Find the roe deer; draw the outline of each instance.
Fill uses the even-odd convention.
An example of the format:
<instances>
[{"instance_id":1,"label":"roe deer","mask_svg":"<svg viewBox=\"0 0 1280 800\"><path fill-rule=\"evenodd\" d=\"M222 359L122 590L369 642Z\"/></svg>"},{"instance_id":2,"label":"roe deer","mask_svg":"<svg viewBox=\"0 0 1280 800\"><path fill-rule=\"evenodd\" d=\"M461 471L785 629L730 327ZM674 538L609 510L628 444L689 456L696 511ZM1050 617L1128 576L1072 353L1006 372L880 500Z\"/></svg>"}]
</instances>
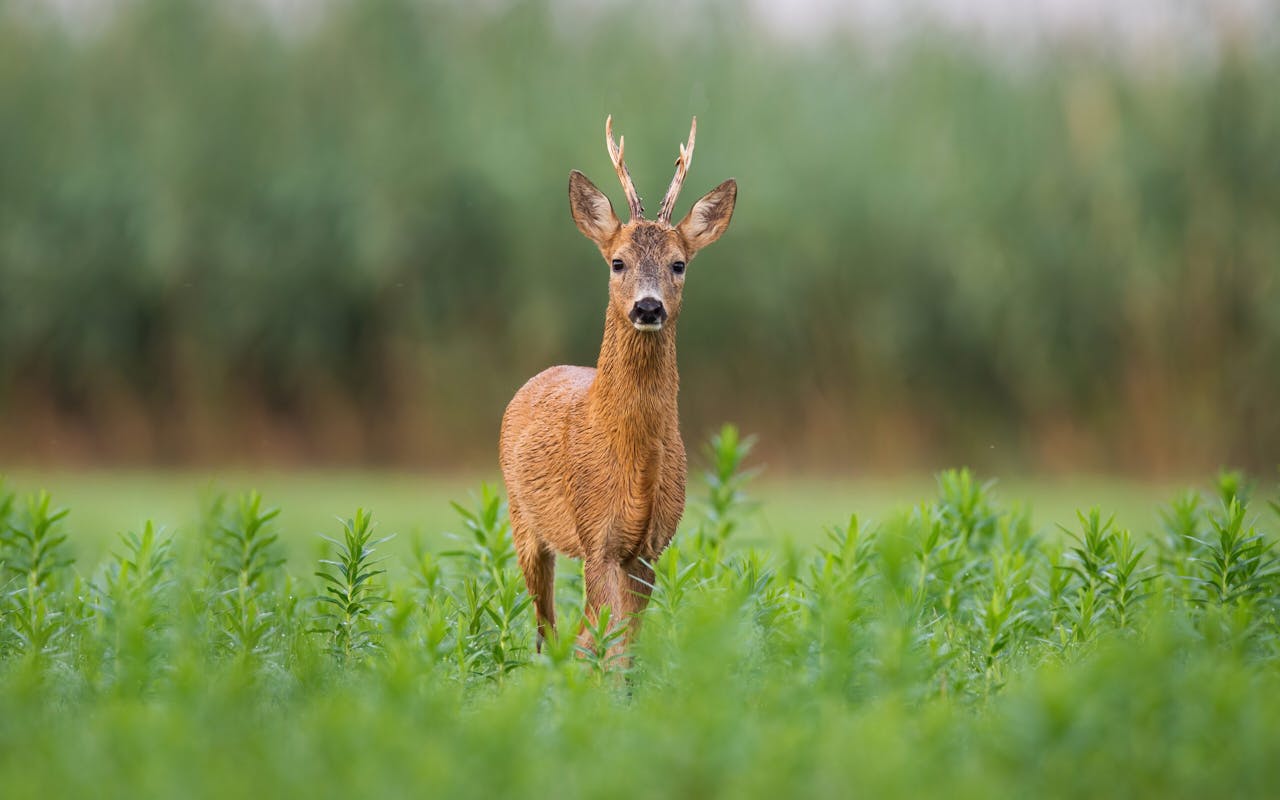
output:
<instances>
[{"instance_id":1,"label":"roe deer","mask_svg":"<svg viewBox=\"0 0 1280 800\"><path fill-rule=\"evenodd\" d=\"M556 552L584 560L586 616L594 625L602 606L609 605L613 620L631 620L647 603L654 574L649 566L672 540L685 504L686 455L679 431L677 405L678 380L675 339L686 265L701 249L718 239L728 227L736 199L736 181L728 179L696 202L679 225L671 226L671 215L694 151L696 116L686 145L681 145L675 173L655 221L644 220L642 204L623 159L625 137L614 142L610 117L606 121L606 146L629 203L630 221L621 225L608 198L577 169L570 172L568 190L571 214L579 230L596 245L611 270L603 340L596 368L557 365L538 374L517 391L502 417L499 460L508 492L513 539L519 563L536 609L539 651L548 632L555 634L554 577ZM584 629L580 643L590 645L590 634Z\"/></svg>"}]
</instances>

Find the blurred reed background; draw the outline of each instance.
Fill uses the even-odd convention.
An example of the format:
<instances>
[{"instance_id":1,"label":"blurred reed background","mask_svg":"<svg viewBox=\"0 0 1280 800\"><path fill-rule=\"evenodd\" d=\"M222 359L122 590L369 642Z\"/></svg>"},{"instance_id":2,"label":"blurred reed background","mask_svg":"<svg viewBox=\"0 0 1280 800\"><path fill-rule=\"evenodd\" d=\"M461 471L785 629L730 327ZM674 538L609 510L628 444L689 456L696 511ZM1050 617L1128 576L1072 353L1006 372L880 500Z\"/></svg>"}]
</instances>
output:
<instances>
[{"instance_id":1,"label":"blurred reed background","mask_svg":"<svg viewBox=\"0 0 1280 800\"><path fill-rule=\"evenodd\" d=\"M524 379L552 363L595 363L608 273L567 214L567 171L580 167L622 205L603 145L603 117L612 112L641 192L654 208L691 115L699 115L698 152L678 212L724 177L737 177L742 191L731 232L690 267L680 338L682 420L695 442L726 418L762 435L760 456L777 468L907 470L962 462L982 469L1105 470L1148 475L1232 465L1272 471L1280 457L1280 64L1273 11L1222 23L1208 3L1194 42L1135 50L1086 36L979 37L935 21L883 30L842 21L797 32L757 5L418 0L297 4L183 0L51 4L0 1L0 454L8 465L318 464L492 468L501 409Z\"/></svg>"}]
</instances>

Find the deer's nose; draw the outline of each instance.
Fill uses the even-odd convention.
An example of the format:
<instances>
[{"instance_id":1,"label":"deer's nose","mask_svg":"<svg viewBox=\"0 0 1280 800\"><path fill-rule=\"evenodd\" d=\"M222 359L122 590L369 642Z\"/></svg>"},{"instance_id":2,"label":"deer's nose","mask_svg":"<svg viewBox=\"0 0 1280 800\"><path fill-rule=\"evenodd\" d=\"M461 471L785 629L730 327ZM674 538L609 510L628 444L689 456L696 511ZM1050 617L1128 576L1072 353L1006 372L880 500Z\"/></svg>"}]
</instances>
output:
<instances>
[{"instance_id":1,"label":"deer's nose","mask_svg":"<svg viewBox=\"0 0 1280 800\"><path fill-rule=\"evenodd\" d=\"M667 320L667 313L661 301L656 298L649 296L636 301L629 315L631 322L637 326L660 326Z\"/></svg>"}]
</instances>

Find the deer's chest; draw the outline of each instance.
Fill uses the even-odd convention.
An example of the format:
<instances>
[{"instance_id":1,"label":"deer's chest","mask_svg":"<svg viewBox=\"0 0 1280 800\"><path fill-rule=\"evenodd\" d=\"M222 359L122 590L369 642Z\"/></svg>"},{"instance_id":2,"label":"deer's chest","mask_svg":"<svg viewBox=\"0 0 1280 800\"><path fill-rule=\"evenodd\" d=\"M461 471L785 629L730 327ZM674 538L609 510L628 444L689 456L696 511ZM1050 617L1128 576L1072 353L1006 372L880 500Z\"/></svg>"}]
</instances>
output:
<instances>
[{"instance_id":1,"label":"deer's chest","mask_svg":"<svg viewBox=\"0 0 1280 800\"><path fill-rule=\"evenodd\" d=\"M669 539L679 518L664 510L677 505L683 509L683 450L660 440L641 446L596 449L599 456L579 459L571 480L571 493L575 500L579 533L593 539L597 549L602 547L608 557L624 560L648 549L645 545L657 528L672 527L664 538ZM669 496L678 491L679 498Z\"/></svg>"}]
</instances>

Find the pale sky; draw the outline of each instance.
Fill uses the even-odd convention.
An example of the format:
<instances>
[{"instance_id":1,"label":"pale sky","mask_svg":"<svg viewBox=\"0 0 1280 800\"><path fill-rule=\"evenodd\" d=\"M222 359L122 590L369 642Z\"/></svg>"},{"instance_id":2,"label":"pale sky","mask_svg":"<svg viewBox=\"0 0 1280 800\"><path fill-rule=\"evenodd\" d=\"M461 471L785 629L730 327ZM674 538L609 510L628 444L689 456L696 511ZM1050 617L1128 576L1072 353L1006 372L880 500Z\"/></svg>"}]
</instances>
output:
<instances>
[{"instance_id":1,"label":"pale sky","mask_svg":"<svg viewBox=\"0 0 1280 800\"><path fill-rule=\"evenodd\" d=\"M967 36L993 51L1015 57L1031 54L1047 42L1090 42L1124 59L1144 62L1213 56L1222 41L1275 39L1280 33L1280 4L1270 0L784 0L744 0L744 8L782 38L805 42L837 30L843 35L852 34L870 44L889 47L920 21ZM17 0L18 5L53 7L70 20L90 27L119 0ZM282 25L305 24L306 18L333 0L217 0L228 3L249 3L266 7ZM617 3L631 0L556 0L569 14L580 19L602 3ZM499 13L506 0L457 0L484 4ZM658 0L671 6L673 15L690 0Z\"/></svg>"}]
</instances>

